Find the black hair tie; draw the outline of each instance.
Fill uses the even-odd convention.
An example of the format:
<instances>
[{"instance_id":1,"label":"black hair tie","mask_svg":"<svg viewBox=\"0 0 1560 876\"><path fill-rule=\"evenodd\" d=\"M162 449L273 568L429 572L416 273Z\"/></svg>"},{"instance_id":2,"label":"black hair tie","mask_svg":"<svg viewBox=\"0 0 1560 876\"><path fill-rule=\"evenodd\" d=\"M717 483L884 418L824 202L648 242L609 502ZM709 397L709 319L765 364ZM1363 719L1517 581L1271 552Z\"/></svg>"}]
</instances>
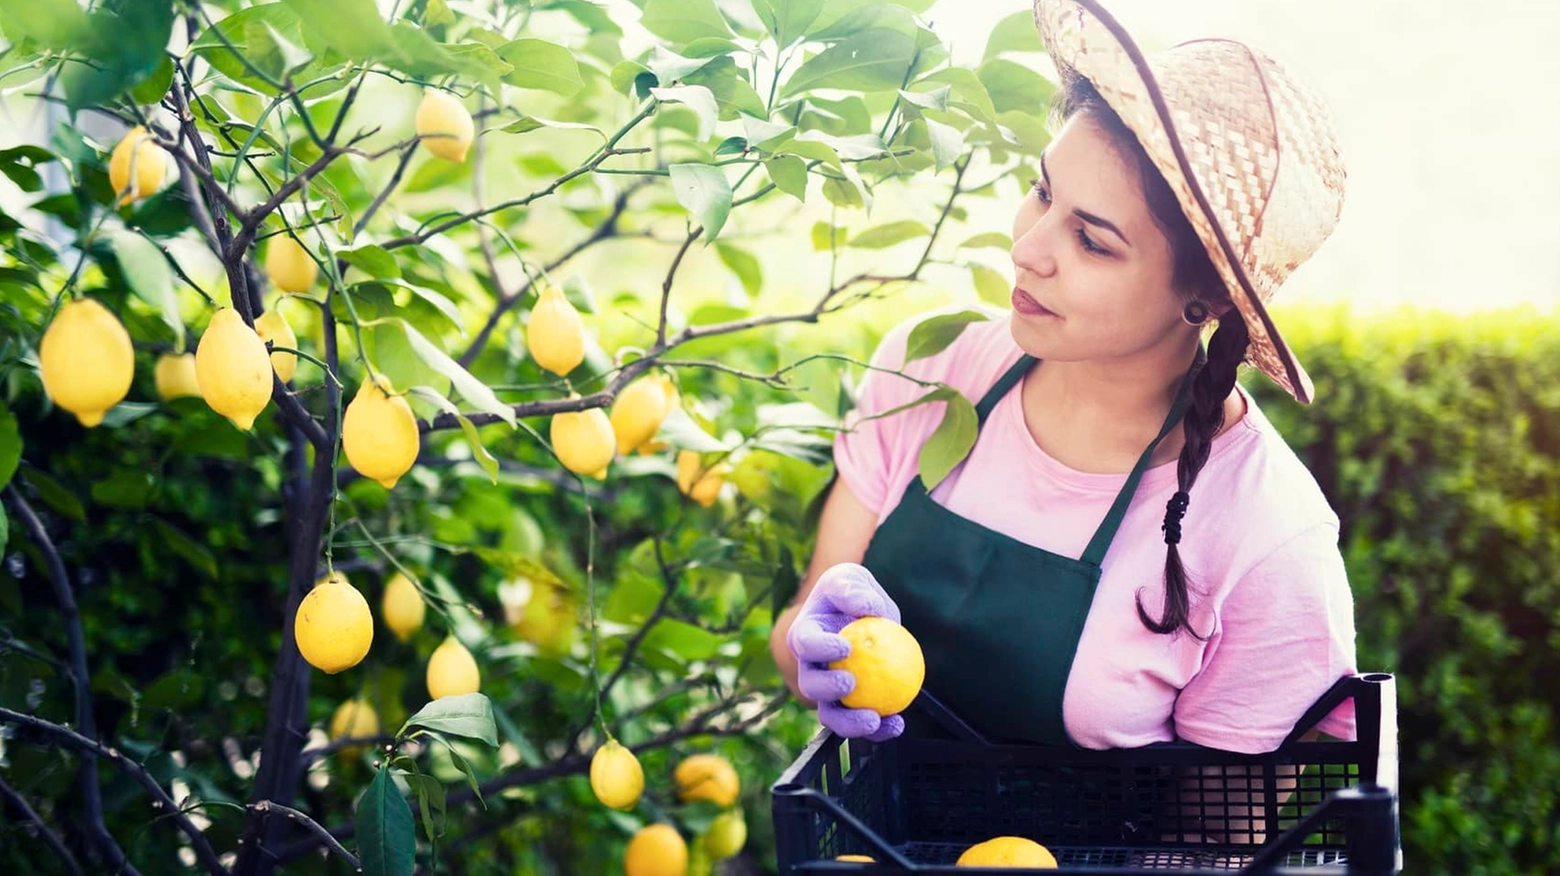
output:
<instances>
[{"instance_id":1,"label":"black hair tie","mask_svg":"<svg viewBox=\"0 0 1560 876\"><path fill-rule=\"evenodd\" d=\"M1165 541L1167 545L1176 545L1181 539L1181 528L1180 524L1189 506L1189 494L1185 491L1177 491L1167 504L1166 514L1162 526L1162 530L1165 534Z\"/></svg>"}]
</instances>

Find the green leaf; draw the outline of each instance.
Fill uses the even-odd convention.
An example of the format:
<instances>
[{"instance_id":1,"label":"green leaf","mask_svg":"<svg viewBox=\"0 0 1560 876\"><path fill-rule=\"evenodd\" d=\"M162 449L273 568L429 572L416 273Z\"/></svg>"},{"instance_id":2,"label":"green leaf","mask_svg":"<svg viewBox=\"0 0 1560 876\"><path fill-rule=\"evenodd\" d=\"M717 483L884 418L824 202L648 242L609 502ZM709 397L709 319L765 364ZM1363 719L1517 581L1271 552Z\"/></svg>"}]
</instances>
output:
<instances>
[{"instance_id":1,"label":"green leaf","mask_svg":"<svg viewBox=\"0 0 1560 876\"><path fill-rule=\"evenodd\" d=\"M634 93L638 77L642 75L654 76L649 69L636 61L624 60L615 64L610 70L609 80L615 93L631 95Z\"/></svg>"},{"instance_id":2,"label":"green leaf","mask_svg":"<svg viewBox=\"0 0 1560 876\"><path fill-rule=\"evenodd\" d=\"M704 431L683 409L679 407L670 412L663 421L657 435L658 440L663 440L675 448L691 450L703 453L730 452L732 447Z\"/></svg>"},{"instance_id":3,"label":"green leaf","mask_svg":"<svg viewBox=\"0 0 1560 876\"><path fill-rule=\"evenodd\" d=\"M85 522L85 510L79 498L56 479L41 470L29 465L26 472L26 479L43 503L61 515L80 522Z\"/></svg>"},{"instance_id":4,"label":"green leaf","mask_svg":"<svg viewBox=\"0 0 1560 876\"><path fill-rule=\"evenodd\" d=\"M698 132L694 138L701 143L710 137L719 114L719 109L714 96L708 87L697 85L686 85L682 86L652 88L650 93L660 101L668 103L679 103L687 106L695 112L699 120Z\"/></svg>"},{"instance_id":5,"label":"green leaf","mask_svg":"<svg viewBox=\"0 0 1560 876\"><path fill-rule=\"evenodd\" d=\"M703 227L707 240L714 240L725 223L732 204L732 192L729 182L720 168L704 164L672 164L669 169L672 187L679 203L692 214Z\"/></svg>"},{"instance_id":6,"label":"green leaf","mask_svg":"<svg viewBox=\"0 0 1560 876\"><path fill-rule=\"evenodd\" d=\"M3 556L8 543L9 527L7 513L3 505L0 505L0 556ZM17 611L20 612L20 606L17 606Z\"/></svg>"},{"instance_id":7,"label":"green leaf","mask_svg":"<svg viewBox=\"0 0 1560 876\"><path fill-rule=\"evenodd\" d=\"M779 47L784 49L806 33L808 28L818 16L825 6L825 0L752 0L753 8L769 33L774 36Z\"/></svg>"},{"instance_id":8,"label":"green leaf","mask_svg":"<svg viewBox=\"0 0 1560 876\"><path fill-rule=\"evenodd\" d=\"M378 768L373 780L358 805L356 823L360 862L365 876L412 876L415 856L415 827L412 812L391 777L389 765Z\"/></svg>"},{"instance_id":9,"label":"green leaf","mask_svg":"<svg viewBox=\"0 0 1560 876\"><path fill-rule=\"evenodd\" d=\"M9 178L24 192L31 193L40 191L43 187L43 179L35 168L39 165L56 160L54 154L41 147L29 145L0 150L0 172ZM34 203L35 208L39 205Z\"/></svg>"},{"instance_id":10,"label":"green leaf","mask_svg":"<svg viewBox=\"0 0 1560 876\"><path fill-rule=\"evenodd\" d=\"M760 118L765 117L768 111L764 101L756 92L746 77L746 73L740 69L730 57L720 57L710 64L690 74L683 80L685 85L695 85L707 87L713 96L719 111L719 118L727 121L736 119L743 114Z\"/></svg>"},{"instance_id":11,"label":"green leaf","mask_svg":"<svg viewBox=\"0 0 1560 876\"><path fill-rule=\"evenodd\" d=\"M273 89L266 82L252 73L242 59L255 58L273 46L261 24L266 25L293 43L304 40L304 27L298 16L282 2L272 2L241 9L217 22L203 33L191 46L192 51L230 79L268 93ZM224 40L233 46L231 50L224 44ZM220 104L212 109L218 113Z\"/></svg>"},{"instance_id":12,"label":"green leaf","mask_svg":"<svg viewBox=\"0 0 1560 876\"><path fill-rule=\"evenodd\" d=\"M399 54L390 28L383 18L374 0L281 0L298 16L305 40L314 49L331 49L352 60L375 60Z\"/></svg>"},{"instance_id":13,"label":"green leaf","mask_svg":"<svg viewBox=\"0 0 1560 876\"><path fill-rule=\"evenodd\" d=\"M947 400L947 405L943 418L920 452L918 467L924 488L930 492L968 455L976 440L978 428L978 415L970 401L955 389L944 388L935 391L927 397L936 396L935 400Z\"/></svg>"},{"instance_id":14,"label":"green leaf","mask_svg":"<svg viewBox=\"0 0 1560 876\"><path fill-rule=\"evenodd\" d=\"M939 171L953 164L964 152L964 134L957 129L929 118L923 118L931 144L935 170Z\"/></svg>"},{"instance_id":15,"label":"green leaf","mask_svg":"<svg viewBox=\"0 0 1560 876\"><path fill-rule=\"evenodd\" d=\"M415 77L431 79L451 74L479 81L495 93L500 89L500 76L510 72L512 66L499 58L492 49L479 43L470 43L451 46L440 43L425 31L409 22L400 21L390 26L391 38L395 47L395 53L382 59L387 64Z\"/></svg>"},{"instance_id":16,"label":"green leaf","mask_svg":"<svg viewBox=\"0 0 1560 876\"><path fill-rule=\"evenodd\" d=\"M964 330L971 323L990 320L990 314L975 310L965 310L957 312L937 315L919 322L912 330L907 340L905 362L907 363L934 355L949 346Z\"/></svg>"},{"instance_id":17,"label":"green leaf","mask_svg":"<svg viewBox=\"0 0 1560 876\"><path fill-rule=\"evenodd\" d=\"M452 323L462 336L466 335L462 317L456 304L440 292L400 279L391 279L379 281L390 287L406 289L418 298L426 302Z\"/></svg>"},{"instance_id":18,"label":"green leaf","mask_svg":"<svg viewBox=\"0 0 1560 876\"><path fill-rule=\"evenodd\" d=\"M846 242L849 238L848 230L842 227L832 226L829 222L819 221L814 224L811 231L811 238L814 251L824 251L847 245Z\"/></svg>"},{"instance_id":19,"label":"green leaf","mask_svg":"<svg viewBox=\"0 0 1560 876\"><path fill-rule=\"evenodd\" d=\"M90 490L93 501L99 504L114 507L137 509L145 507L154 489L154 485L151 474L145 470L126 468L117 470L104 479L94 483Z\"/></svg>"},{"instance_id":20,"label":"green leaf","mask_svg":"<svg viewBox=\"0 0 1560 876\"><path fill-rule=\"evenodd\" d=\"M989 61L1004 52L1012 51L1029 52L1043 52L1044 48L1034 24L1033 13L1028 10L1011 13L998 22L991 31L981 61Z\"/></svg>"},{"instance_id":21,"label":"green leaf","mask_svg":"<svg viewBox=\"0 0 1560 876\"><path fill-rule=\"evenodd\" d=\"M912 239L931 234L931 229L923 223L915 220L901 220L867 228L851 238L849 246L858 248L881 249Z\"/></svg>"},{"instance_id":22,"label":"green leaf","mask_svg":"<svg viewBox=\"0 0 1560 876\"><path fill-rule=\"evenodd\" d=\"M493 748L498 746L496 726L491 701L481 692L461 695L444 697L430 702L408 719L396 736L403 736L409 728L420 727L452 735L479 740Z\"/></svg>"},{"instance_id":23,"label":"green leaf","mask_svg":"<svg viewBox=\"0 0 1560 876\"><path fill-rule=\"evenodd\" d=\"M431 841L443 835L446 818L447 797L443 783L433 776L412 772L404 777L417 798L426 836Z\"/></svg>"},{"instance_id":24,"label":"green leaf","mask_svg":"<svg viewBox=\"0 0 1560 876\"><path fill-rule=\"evenodd\" d=\"M783 89L783 94L788 96L816 87L867 92L892 90L900 88L917 51L914 38L893 30L879 28L859 32L831 46L806 62L793 74Z\"/></svg>"},{"instance_id":25,"label":"green leaf","mask_svg":"<svg viewBox=\"0 0 1560 876\"><path fill-rule=\"evenodd\" d=\"M813 140L803 140L794 138L775 149L776 154L786 154L797 155L821 162L837 171L843 172L843 164L834 149L824 143Z\"/></svg>"},{"instance_id":26,"label":"green leaf","mask_svg":"<svg viewBox=\"0 0 1560 876\"><path fill-rule=\"evenodd\" d=\"M0 27L13 44L30 38L42 47L57 50L68 50L76 47L86 36L90 28L88 17L76 0L8 0L0 5Z\"/></svg>"},{"instance_id":27,"label":"green leaf","mask_svg":"<svg viewBox=\"0 0 1560 876\"><path fill-rule=\"evenodd\" d=\"M119 428L160 409L160 404L151 402L126 402L120 403L105 413L102 424L106 428Z\"/></svg>"},{"instance_id":28,"label":"green leaf","mask_svg":"<svg viewBox=\"0 0 1560 876\"><path fill-rule=\"evenodd\" d=\"M138 297L157 308L164 322L175 333L175 349L183 349L185 344L185 330L173 281L173 274L160 247L141 235L129 230L116 230L111 238L116 257L127 282Z\"/></svg>"},{"instance_id":29,"label":"green leaf","mask_svg":"<svg viewBox=\"0 0 1560 876\"><path fill-rule=\"evenodd\" d=\"M687 76L713 62L715 58L691 58L678 54L658 45L653 48L646 66L661 83L670 83L683 80Z\"/></svg>"},{"instance_id":30,"label":"green leaf","mask_svg":"<svg viewBox=\"0 0 1560 876\"><path fill-rule=\"evenodd\" d=\"M0 399L0 487L7 485L11 480L19 464L23 443L20 435L18 421L14 414L4 402Z\"/></svg>"},{"instance_id":31,"label":"green leaf","mask_svg":"<svg viewBox=\"0 0 1560 876\"><path fill-rule=\"evenodd\" d=\"M469 785L480 802L486 809L486 805L481 796L480 789L475 772L465 759L448 740L438 737L444 743L453 763L459 771L465 775Z\"/></svg>"},{"instance_id":32,"label":"green leaf","mask_svg":"<svg viewBox=\"0 0 1560 876\"><path fill-rule=\"evenodd\" d=\"M580 90L584 85L574 54L564 46L541 39L525 38L515 40L500 47L497 52L498 56L514 68L502 78L506 83L514 86L551 91L564 96L571 96Z\"/></svg>"},{"instance_id":33,"label":"green leaf","mask_svg":"<svg viewBox=\"0 0 1560 876\"><path fill-rule=\"evenodd\" d=\"M1005 306L1011 303L1013 286L1003 274L994 269L980 263L972 263L970 267L974 284L981 299L999 306Z\"/></svg>"},{"instance_id":34,"label":"green leaf","mask_svg":"<svg viewBox=\"0 0 1560 876\"><path fill-rule=\"evenodd\" d=\"M131 98L135 103L145 105L158 103L167 92L172 83L175 71L171 59L165 56L154 70L130 91Z\"/></svg>"},{"instance_id":35,"label":"green leaf","mask_svg":"<svg viewBox=\"0 0 1560 876\"><path fill-rule=\"evenodd\" d=\"M949 84L952 89L949 105L958 108L978 121L996 124L996 110L986 87L974 71L960 67L948 67L920 77L916 84Z\"/></svg>"},{"instance_id":36,"label":"green leaf","mask_svg":"<svg viewBox=\"0 0 1560 876\"><path fill-rule=\"evenodd\" d=\"M762 273L761 266L757 258L747 251L724 242L715 243L717 253L724 264L735 273L749 296L757 295L762 286Z\"/></svg>"},{"instance_id":37,"label":"green leaf","mask_svg":"<svg viewBox=\"0 0 1560 876\"><path fill-rule=\"evenodd\" d=\"M1003 232L986 232L972 236L959 244L959 248L997 248L1005 251L1011 250L1013 242L1010 236Z\"/></svg>"},{"instance_id":38,"label":"green leaf","mask_svg":"<svg viewBox=\"0 0 1560 876\"><path fill-rule=\"evenodd\" d=\"M337 257L358 268L375 278L401 278L401 271L394 257L388 250L376 245L367 245L353 249L336 251Z\"/></svg>"},{"instance_id":39,"label":"green leaf","mask_svg":"<svg viewBox=\"0 0 1560 876\"><path fill-rule=\"evenodd\" d=\"M793 142L805 143L814 142L828 146L834 153L847 160L857 160L868 159L880 156L889 151L885 143L875 134L868 133L846 136L837 136L814 130L809 130L797 135Z\"/></svg>"},{"instance_id":40,"label":"green leaf","mask_svg":"<svg viewBox=\"0 0 1560 876\"><path fill-rule=\"evenodd\" d=\"M513 427L517 422L512 408L502 403L490 389L435 344L430 341L406 320L396 317L388 317L365 325L393 322L402 327L412 348L424 362L450 380L455 389L463 399L481 411L495 415Z\"/></svg>"},{"instance_id":41,"label":"green leaf","mask_svg":"<svg viewBox=\"0 0 1560 876\"><path fill-rule=\"evenodd\" d=\"M907 104L916 108L943 111L947 111L949 98L952 90L951 86L944 85L925 92L910 91L902 89L898 91L899 98Z\"/></svg>"},{"instance_id":42,"label":"green leaf","mask_svg":"<svg viewBox=\"0 0 1560 876\"><path fill-rule=\"evenodd\" d=\"M645 635L644 646L670 654L684 661L708 660L715 655L724 639L720 636L681 620L663 619Z\"/></svg>"},{"instance_id":43,"label":"green leaf","mask_svg":"<svg viewBox=\"0 0 1560 876\"><path fill-rule=\"evenodd\" d=\"M987 61L976 70L976 74L987 90L996 112L1019 111L1034 115L1043 115L1049 110L1055 85L1024 64L1001 58Z\"/></svg>"},{"instance_id":44,"label":"green leaf","mask_svg":"<svg viewBox=\"0 0 1560 876\"><path fill-rule=\"evenodd\" d=\"M561 289L566 299L581 313L593 314L598 311L595 299L594 291L586 277L582 274L572 274L563 283Z\"/></svg>"},{"instance_id":45,"label":"green leaf","mask_svg":"<svg viewBox=\"0 0 1560 876\"><path fill-rule=\"evenodd\" d=\"M488 475L491 482L496 484L499 467L497 460L485 447L481 440L476 426L460 412L456 406L441 394L426 386L413 386L408 390L408 394L430 403L442 412L455 416L463 431L473 454L473 458Z\"/></svg>"},{"instance_id":46,"label":"green leaf","mask_svg":"<svg viewBox=\"0 0 1560 876\"><path fill-rule=\"evenodd\" d=\"M153 523L160 535L162 543L168 547L208 577L213 579L217 578L217 565L214 555L206 546L196 541L182 531L160 518L153 518Z\"/></svg>"},{"instance_id":47,"label":"green leaf","mask_svg":"<svg viewBox=\"0 0 1560 876\"><path fill-rule=\"evenodd\" d=\"M425 7L422 24L426 27L437 27L456 23L457 19L445 0L429 0Z\"/></svg>"},{"instance_id":48,"label":"green leaf","mask_svg":"<svg viewBox=\"0 0 1560 876\"><path fill-rule=\"evenodd\" d=\"M804 201L807 188L807 172L805 163L797 156L777 156L763 161L771 180L779 190L794 197L800 201Z\"/></svg>"},{"instance_id":49,"label":"green leaf","mask_svg":"<svg viewBox=\"0 0 1560 876\"><path fill-rule=\"evenodd\" d=\"M755 147L769 146L771 151L785 138L794 137L797 132L797 127L790 125L776 124L755 116L743 114L740 118L746 140Z\"/></svg>"},{"instance_id":50,"label":"green leaf","mask_svg":"<svg viewBox=\"0 0 1560 876\"><path fill-rule=\"evenodd\" d=\"M652 33L674 43L688 43L703 37L730 38L733 34L713 0L647 0L643 7L641 24Z\"/></svg>"},{"instance_id":51,"label":"green leaf","mask_svg":"<svg viewBox=\"0 0 1560 876\"><path fill-rule=\"evenodd\" d=\"M441 373L426 364L407 339L405 332L397 325L379 325L367 329L364 334L365 353L374 367L396 387L427 387L438 393L449 393L450 383ZM353 291L361 291L361 285ZM442 410L441 406L433 405Z\"/></svg>"},{"instance_id":52,"label":"green leaf","mask_svg":"<svg viewBox=\"0 0 1560 876\"><path fill-rule=\"evenodd\" d=\"M588 124L567 122L552 120L535 116L524 116L498 130L508 133L520 134L527 133L546 127L548 128L591 131L601 137L604 142L608 139L607 134L599 128Z\"/></svg>"}]
</instances>

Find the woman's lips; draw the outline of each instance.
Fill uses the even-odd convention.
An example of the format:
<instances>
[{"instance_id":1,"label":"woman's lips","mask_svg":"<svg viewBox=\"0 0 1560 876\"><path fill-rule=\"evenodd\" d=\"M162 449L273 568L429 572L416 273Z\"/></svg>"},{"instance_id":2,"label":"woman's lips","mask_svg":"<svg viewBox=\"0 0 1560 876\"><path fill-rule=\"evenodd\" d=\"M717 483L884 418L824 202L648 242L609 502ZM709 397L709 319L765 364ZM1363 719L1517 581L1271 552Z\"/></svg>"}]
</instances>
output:
<instances>
[{"instance_id":1,"label":"woman's lips","mask_svg":"<svg viewBox=\"0 0 1560 876\"><path fill-rule=\"evenodd\" d=\"M1021 314L1041 316L1055 316L1055 314L1040 304L1018 287L1014 287L1011 299L1013 309Z\"/></svg>"}]
</instances>

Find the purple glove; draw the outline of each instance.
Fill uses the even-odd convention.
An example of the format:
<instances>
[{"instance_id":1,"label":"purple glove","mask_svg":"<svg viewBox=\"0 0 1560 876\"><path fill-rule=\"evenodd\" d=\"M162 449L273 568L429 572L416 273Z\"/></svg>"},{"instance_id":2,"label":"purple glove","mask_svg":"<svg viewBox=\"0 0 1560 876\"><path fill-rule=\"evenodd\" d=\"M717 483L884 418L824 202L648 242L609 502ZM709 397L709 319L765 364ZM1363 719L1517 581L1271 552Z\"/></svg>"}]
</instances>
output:
<instances>
[{"instance_id":1,"label":"purple glove","mask_svg":"<svg viewBox=\"0 0 1560 876\"><path fill-rule=\"evenodd\" d=\"M874 742L886 741L904 732L904 720L899 714L882 717L872 710L847 708L838 701L853 690L856 678L847 670L830 670L828 664L849 655L852 646L838 631L861 617L876 616L900 622L900 610L866 568L854 563L841 563L828 568L819 578L794 620L787 637L788 648L798 661L798 688L803 695L817 702L820 721L826 728L843 737L867 739Z\"/></svg>"}]
</instances>

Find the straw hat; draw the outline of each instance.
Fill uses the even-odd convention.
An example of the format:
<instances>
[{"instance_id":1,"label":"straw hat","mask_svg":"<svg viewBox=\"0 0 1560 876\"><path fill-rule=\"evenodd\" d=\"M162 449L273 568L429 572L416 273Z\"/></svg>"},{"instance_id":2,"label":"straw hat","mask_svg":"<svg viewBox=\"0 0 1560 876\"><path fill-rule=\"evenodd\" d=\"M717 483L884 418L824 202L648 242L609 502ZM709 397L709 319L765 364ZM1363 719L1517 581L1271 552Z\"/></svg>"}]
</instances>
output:
<instances>
[{"instance_id":1,"label":"straw hat","mask_svg":"<svg viewBox=\"0 0 1560 876\"><path fill-rule=\"evenodd\" d=\"M1303 404L1313 400L1312 382L1279 335L1265 306L1282 283L1331 233L1340 214L1345 176L1329 113L1320 98L1270 57L1234 40L1210 39L1182 43L1148 61L1121 26L1094 0L1034 0L1034 17L1047 51L1060 70L1070 69L1089 80L1132 131L1169 184L1204 245L1250 332L1249 361Z\"/></svg>"}]
</instances>

